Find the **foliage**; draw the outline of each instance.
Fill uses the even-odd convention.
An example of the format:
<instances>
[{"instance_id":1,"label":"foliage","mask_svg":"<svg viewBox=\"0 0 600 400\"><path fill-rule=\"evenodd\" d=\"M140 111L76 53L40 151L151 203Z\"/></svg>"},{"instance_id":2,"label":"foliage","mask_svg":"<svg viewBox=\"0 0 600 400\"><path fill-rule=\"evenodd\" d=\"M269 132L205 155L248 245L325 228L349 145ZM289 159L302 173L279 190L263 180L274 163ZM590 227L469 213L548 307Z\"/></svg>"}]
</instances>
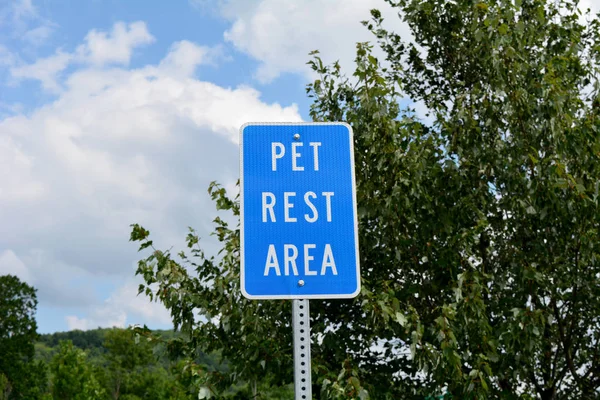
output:
<instances>
[{"instance_id":1,"label":"foliage","mask_svg":"<svg viewBox=\"0 0 600 400\"><path fill-rule=\"evenodd\" d=\"M78 329L65 332L57 332L50 334L40 335L39 342L49 347L57 347L61 341L71 341L75 347L84 350L90 350L101 349L107 332L111 330L106 328L100 328L84 331Z\"/></svg>"},{"instance_id":2,"label":"foliage","mask_svg":"<svg viewBox=\"0 0 600 400\"><path fill-rule=\"evenodd\" d=\"M34 352L34 343L38 336L35 315L37 304L36 290L13 275L0 276L0 396L10 399L18 399L25 398L32 399L39 398L45 389L46 383L46 371L44 363L33 362Z\"/></svg>"},{"instance_id":3,"label":"foliage","mask_svg":"<svg viewBox=\"0 0 600 400\"><path fill-rule=\"evenodd\" d=\"M0 281L0 400L19 399L87 399L170 399L181 400L191 398L180 377L182 365L173 363L155 353L151 344L145 341L136 342L132 331L117 328L64 332L41 335L36 334L35 309L37 302L34 289L13 276L1 276ZM216 365L215 356L199 354L197 360L207 367ZM155 331L154 334L160 334L169 339L175 338L179 335L172 331ZM68 338L74 338L81 347L76 346Z\"/></svg>"},{"instance_id":4,"label":"foliage","mask_svg":"<svg viewBox=\"0 0 600 400\"><path fill-rule=\"evenodd\" d=\"M348 80L337 63L326 67L317 55L309 64L320 76L306 91L314 100L310 114L314 121L347 121L354 131L363 292L354 300L310 301L313 336L313 393L322 398L420 398L447 393L454 398L513 398L570 399L597 398L600 385L600 214L598 206L600 185L600 85L598 81L600 54L600 22L591 16L582 17L574 1L508 0L486 1L390 0L413 32L415 44L387 30L377 9L364 24L373 32L386 57L384 62L377 59L368 43L358 43L355 75ZM130 240L141 242L140 250L151 248L151 254L139 262L138 272L145 280L139 291L167 306L177 327L190 336L172 343L177 352L192 357L195 351L220 351L230 364L230 375L198 369L197 383L217 393L236 380L265 381L277 387L290 381L292 373L291 352L290 301L247 301L239 290L239 229L217 216L215 234L223 246L219 257L205 257L193 229L187 237L189 254L156 250L146 229L134 224ZM235 219L239 216L239 199L229 199L221 186L213 183L208 189L219 210L228 210ZM406 98L423 106L429 115L423 120L398 105Z\"/></svg>"},{"instance_id":5,"label":"foliage","mask_svg":"<svg viewBox=\"0 0 600 400\"><path fill-rule=\"evenodd\" d=\"M422 51L383 29L380 14L374 11L372 23L365 23L374 32L385 51L391 68L378 74L372 59L366 56L365 82L382 77L388 84L397 83L404 94L425 104L433 117L433 124L419 123L417 129L436 144L430 151L436 156L419 158L412 169L392 161L378 171L378 178L390 182L399 169L406 171L411 183L391 186L383 199L361 198L366 210L385 209L397 213L395 227L376 221L378 246L365 246L379 261L388 247L399 251L394 280L381 280L380 291L392 284L393 296L405 311L412 310L406 329L416 364L426 371L436 391L447 385L449 392L464 397L534 395L544 398L595 398L600 384L600 304L596 301L600 285L598 188L600 184L599 51L600 26L597 18L582 26L576 3L539 1L470 3L400 1L394 4L401 9ZM380 125L381 118L374 111L373 122L360 130L379 139L394 138L394 130ZM327 104L322 102L313 107L314 115L327 116ZM393 305L375 287L373 301ZM360 109L377 104L364 97ZM372 186L366 193L377 194L381 187ZM346 115L351 119L352 105L347 102ZM418 165L425 161L428 169L421 172ZM387 266L395 264L387 254ZM386 207L386 201L398 208Z\"/></svg>"},{"instance_id":6,"label":"foliage","mask_svg":"<svg viewBox=\"0 0 600 400\"><path fill-rule=\"evenodd\" d=\"M186 362L182 360L170 360L164 356L161 347L143 337L137 337L131 329L109 328L99 328L94 330L62 332L41 335L36 345L36 359L42 363L52 364L53 359L66 357L60 355L66 343L70 343L67 337L73 337L83 348L78 347L73 343L70 352L79 354L87 376L86 380L92 379L101 389L99 393L102 399L149 399L156 400L167 399L182 400L196 397L187 390L193 379L189 369L184 370ZM217 362L217 355L198 353L195 361L204 368L210 369L225 368ZM169 330L164 331L158 330L148 332L154 337L169 340L180 337L179 333ZM244 385L227 390L229 395L238 395L244 391ZM58 379L54 374L56 369L51 369L51 381ZM0 391L3 382L0 375ZM64 395L54 392L55 397ZM49 398L53 398L50 393L45 393Z\"/></svg>"},{"instance_id":7,"label":"foliage","mask_svg":"<svg viewBox=\"0 0 600 400\"><path fill-rule=\"evenodd\" d=\"M152 298L160 299L171 312L175 328L181 330L186 336L168 343L171 353L193 359L197 351L208 352L219 351L230 367L228 373L203 368L192 362L187 365L195 379L194 384L198 392L205 391L223 396L231 386L243 382L250 384L252 397L267 398L269 392L285 386L292 381L292 355L290 321L291 315L291 304L286 301L262 302L251 302L242 297L239 287L238 255L239 251L239 231L229 229L227 222L217 218L217 235L225 247L219 260L205 258L199 245L199 239L191 228L187 240L188 246L196 261L187 257L182 251L179 255L185 263L196 269L198 276L191 276L183 265L175 262L168 251L163 252L155 249L147 259L140 261L137 273L143 276L148 285L140 285L140 293L145 293ZM224 189L215 184L209 190L219 209L233 210L234 215L239 215L239 205L226 197ZM139 225L134 225L131 240L142 240L141 249L152 247L152 242L147 239L149 232ZM207 321L195 320L194 314L196 310L206 317ZM155 294L151 287L157 282L159 286ZM259 393L259 381L264 385Z\"/></svg>"},{"instance_id":8,"label":"foliage","mask_svg":"<svg viewBox=\"0 0 600 400\"><path fill-rule=\"evenodd\" d=\"M7 400L11 389L10 387L10 383L8 379L4 374L0 373L0 400Z\"/></svg>"},{"instance_id":9,"label":"foliage","mask_svg":"<svg viewBox=\"0 0 600 400\"><path fill-rule=\"evenodd\" d=\"M118 399L136 398L159 399L184 399L188 398L184 388L177 380L175 376L169 373L168 364L161 363L157 356L153 353L153 349L150 343L146 341L136 341L132 330L112 329L106 332L103 347L107 350L102 368L102 377L103 387L110 388L111 398Z\"/></svg>"},{"instance_id":10,"label":"foliage","mask_svg":"<svg viewBox=\"0 0 600 400\"><path fill-rule=\"evenodd\" d=\"M148 366L153 363L152 351L148 346L147 342L141 342L136 345L131 331L118 329L113 329L105 334L104 348L108 350L106 357L107 365L110 375L109 379L112 394L114 398L118 398L121 391L121 386L129 386L132 376L140 372L140 370Z\"/></svg>"},{"instance_id":11,"label":"foliage","mask_svg":"<svg viewBox=\"0 0 600 400\"><path fill-rule=\"evenodd\" d=\"M100 385L93 372L92 365L88 362L86 353L82 350L75 347L71 341L61 341L59 344L59 350L52 360L50 367L52 374L52 379L51 388L52 394L55 399L73 400L98 400L103 399L105 395L105 391Z\"/></svg>"}]
</instances>

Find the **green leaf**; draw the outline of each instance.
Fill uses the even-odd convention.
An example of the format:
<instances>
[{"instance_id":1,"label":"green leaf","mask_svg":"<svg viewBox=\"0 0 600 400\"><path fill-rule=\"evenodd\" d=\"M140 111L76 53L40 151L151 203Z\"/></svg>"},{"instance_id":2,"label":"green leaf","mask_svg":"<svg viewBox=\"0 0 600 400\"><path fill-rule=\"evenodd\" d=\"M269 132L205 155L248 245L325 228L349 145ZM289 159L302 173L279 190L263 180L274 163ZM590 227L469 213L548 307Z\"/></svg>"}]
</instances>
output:
<instances>
[{"instance_id":1,"label":"green leaf","mask_svg":"<svg viewBox=\"0 0 600 400\"><path fill-rule=\"evenodd\" d=\"M398 312L396 312L395 317L396 317L396 321L402 326L405 327L407 323L407 319L402 313Z\"/></svg>"}]
</instances>

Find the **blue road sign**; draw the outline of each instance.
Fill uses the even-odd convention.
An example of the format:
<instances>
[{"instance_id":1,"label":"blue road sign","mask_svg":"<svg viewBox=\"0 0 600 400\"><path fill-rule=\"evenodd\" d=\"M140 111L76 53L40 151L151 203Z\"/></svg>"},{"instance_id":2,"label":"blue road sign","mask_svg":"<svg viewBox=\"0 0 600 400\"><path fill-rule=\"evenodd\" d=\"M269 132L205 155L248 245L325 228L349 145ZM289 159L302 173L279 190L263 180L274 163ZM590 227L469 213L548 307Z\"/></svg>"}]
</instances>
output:
<instances>
[{"instance_id":1,"label":"blue road sign","mask_svg":"<svg viewBox=\"0 0 600 400\"><path fill-rule=\"evenodd\" d=\"M352 298L360 292L360 285L355 179L352 128L346 123L247 123L240 130L241 198L241 290L246 298L256 299Z\"/></svg>"}]
</instances>

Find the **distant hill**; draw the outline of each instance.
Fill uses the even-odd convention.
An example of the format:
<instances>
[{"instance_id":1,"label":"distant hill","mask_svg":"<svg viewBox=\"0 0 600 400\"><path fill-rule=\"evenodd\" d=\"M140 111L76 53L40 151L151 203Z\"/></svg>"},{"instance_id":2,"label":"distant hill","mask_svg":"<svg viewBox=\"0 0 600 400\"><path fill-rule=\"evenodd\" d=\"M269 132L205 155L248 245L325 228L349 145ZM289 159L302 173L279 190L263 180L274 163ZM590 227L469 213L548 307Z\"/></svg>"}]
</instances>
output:
<instances>
[{"instance_id":1,"label":"distant hill","mask_svg":"<svg viewBox=\"0 0 600 400\"><path fill-rule=\"evenodd\" d=\"M85 331L79 330L74 330L63 332L59 332L48 334L44 334L40 335L39 343L42 343L50 347L56 347L61 340L71 340L75 346L81 349L86 350L97 348L102 348L102 344L105 338L105 333L113 329L120 329L118 328L99 328ZM173 330L155 330L154 333L157 333L166 338L171 338L177 335Z\"/></svg>"},{"instance_id":2,"label":"distant hill","mask_svg":"<svg viewBox=\"0 0 600 400\"><path fill-rule=\"evenodd\" d=\"M126 330L118 328L99 328L87 331L75 330L41 335L35 345L36 353L35 358L50 365L53 359L59 352L60 342L69 341L77 348L84 351L86 361L90 366L95 379L105 392L107 400L118 398L131 400L138 399L150 399L157 400L168 399L185 400L197 398L195 389L191 388L191 377L182 372L180 360L173 361L153 350L150 344L142 342L136 344L132 336L126 334ZM205 371L227 372L227 363L217 353L211 354L199 353L195 362L203 367ZM291 399L293 395L293 388L290 384L283 387L272 387L266 382L261 387L263 398L272 400ZM220 398L243 399L249 398L251 387L247 382L235 382L231 387L220 394ZM166 339L177 337L182 334L171 330L154 330L152 334L157 334ZM49 379L53 382L54 378L50 373Z\"/></svg>"},{"instance_id":3,"label":"distant hill","mask_svg":"<svg viewBox=\"0 0 600 400\"><path fill-rule=\"evenodd\" d=\"M85 351L92 362L97 361L105 356L107 351L103 344L106 337L106 333L112 330L122 328L100 328L85 331L77 330L40 335L39 339L36 344L36 358L49 362L56 352L60 341L70 340L74 346ZM219 366L218 358L217 354L210 355L200 354L196 361L200 363L218 370L226 369L225 363ZM153 330L152 332L166 339L170 339L182 334L173 330ZM159 362L163 367L168 368L169 361L161 358Z\"/></svg>"}]
</instances>

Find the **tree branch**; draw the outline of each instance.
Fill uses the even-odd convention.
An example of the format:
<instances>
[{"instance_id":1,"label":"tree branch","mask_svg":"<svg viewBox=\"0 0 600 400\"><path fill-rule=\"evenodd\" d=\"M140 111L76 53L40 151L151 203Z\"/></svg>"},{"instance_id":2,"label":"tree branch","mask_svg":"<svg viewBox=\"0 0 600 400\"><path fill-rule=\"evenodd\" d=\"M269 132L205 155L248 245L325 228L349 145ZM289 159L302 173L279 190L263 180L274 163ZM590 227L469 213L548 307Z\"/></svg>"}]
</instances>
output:
<instances>
[{"instance_id":1,"label":"tree branch","mask_svg":"<svg viewBox=\"0 0 600 400\"><path fill-rule=\"evenodd\" d=\"M567 337L565 333L564 326L559 313L558 308L555 303L553 308L554 312L554 315L558 324L560 339L562 343L563 350L568 368L579 387L583 387L583 383L580 376L578 375L572 358L571 349L571 336Z\"/></svg>"}]
</instances>

